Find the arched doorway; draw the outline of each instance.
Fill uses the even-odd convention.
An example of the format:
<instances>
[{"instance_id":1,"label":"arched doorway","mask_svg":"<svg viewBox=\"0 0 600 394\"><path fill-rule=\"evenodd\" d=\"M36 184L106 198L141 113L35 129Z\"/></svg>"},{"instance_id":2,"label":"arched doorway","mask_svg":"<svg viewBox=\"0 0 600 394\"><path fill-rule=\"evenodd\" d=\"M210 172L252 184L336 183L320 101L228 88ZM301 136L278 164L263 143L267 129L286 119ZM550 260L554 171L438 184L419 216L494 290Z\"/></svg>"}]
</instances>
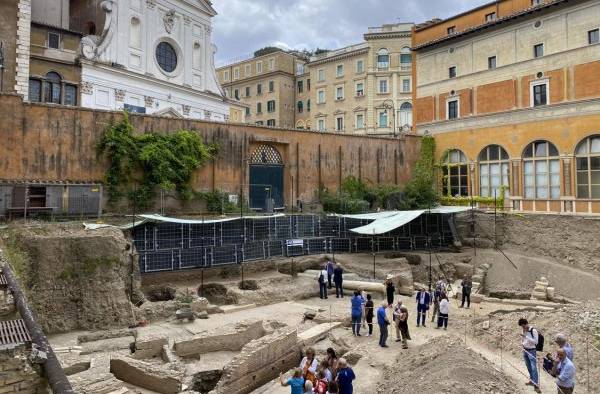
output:
<instances>
[{"instance_id":1,"label":"arched doorway","mask_svg":"<svg viewBox=\"0 0 600 394\"><path fill-rule=\"evenodd\" d=\"M261 145L251 154L250 167L250 184L249 186L250 208L266 210L267 206L267 202L269 198L273 199L274 208L283 208L284 204L283 197L283 179L284 167L282 157L278 150L274 147L269 145Z\"/></svg>"}]
</instances>

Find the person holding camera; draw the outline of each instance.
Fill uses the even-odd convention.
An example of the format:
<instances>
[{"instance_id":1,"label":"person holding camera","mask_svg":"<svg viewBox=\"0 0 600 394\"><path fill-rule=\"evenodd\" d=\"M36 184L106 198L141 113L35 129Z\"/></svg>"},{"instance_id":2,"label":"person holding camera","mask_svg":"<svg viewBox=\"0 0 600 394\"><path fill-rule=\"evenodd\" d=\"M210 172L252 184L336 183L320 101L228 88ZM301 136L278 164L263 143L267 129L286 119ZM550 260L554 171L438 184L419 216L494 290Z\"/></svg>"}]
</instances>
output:
<instances>
[{"instance_id":1,"label":"person holding camera","mask_svg":"<svg viewBox=\"0 0 600 394\"><path fill-rule=\"evenodd\" d=\"M387 299L386 301L382 301L381 306L378 308L377 313L378 324L380 329L380 333L379 346L384 347L388 347L386 343L388 335L388 326L390 323L387 317L386 310L388 306Z\"/></svg>"},{"instance_id":2,"label":"person holding camera","mask_svg":"<svg viewBox=\"0 0 600 394\"><path fill-rule=\"evenodd\" d=\"M540 338L539 332L534 328L529 325L528 320L524 318L520 318L518 321L518 325L522 328L522 334L523 358L530 378L526 385L530 385L534 386L534 390L539 393L541 393L539 386L539 378L537 366L537 351Z\"/></svg>"}]
</instances>

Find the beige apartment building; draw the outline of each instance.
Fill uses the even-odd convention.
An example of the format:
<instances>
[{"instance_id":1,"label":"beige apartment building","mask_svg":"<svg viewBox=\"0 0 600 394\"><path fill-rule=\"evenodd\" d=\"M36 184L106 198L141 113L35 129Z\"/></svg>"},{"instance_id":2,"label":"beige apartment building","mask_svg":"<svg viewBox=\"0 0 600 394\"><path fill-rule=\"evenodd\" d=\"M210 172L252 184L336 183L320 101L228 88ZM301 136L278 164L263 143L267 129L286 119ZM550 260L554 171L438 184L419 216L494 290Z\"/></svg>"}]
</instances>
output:
<instances>
[{"instance_id":1,"label":"beige apartment building","mask_svg":"<svg viewBox=\"0 0 600 394\"><path fill-rule=\"evenodd\" d=\"M228 97L239 101L246 106L245 122L274 127L293 128L295 124L295 112L296 68L302 68L304 61L295 55L284 51L280 51L253 58L222 67L217 69L217 75L220 83Z\"/></svg>"},{"instance_id":2,"label":"beige apartment building","mask_svg":"<svg viewBox=\"0 0 600 394\"><path fill-rule=\"evenodd\" d=\"M411 43L412 23L398 23L369 28L362 43L322 53L307 60L293 53L281 51L239 62L217 69L218 78L228 96L250 106L246 110L246 122L270 126L357 134L394 135L412 130L412 66Z\"/></svg>"},{"instance_id":3,"label":"beige apartment building","mask_svg":"<svg viewBox=\"0 0 600 394\"><path fill-rule=\"evenodd\" d=\"M411 33L413 23L399 23L370 28L364 36L365 42L313 56L308 64L312 83L311 100L313 104L311 110L313 129L357 134L392 135L411 130L412 124L412 74Z\"/></svg>"}]
</instances>

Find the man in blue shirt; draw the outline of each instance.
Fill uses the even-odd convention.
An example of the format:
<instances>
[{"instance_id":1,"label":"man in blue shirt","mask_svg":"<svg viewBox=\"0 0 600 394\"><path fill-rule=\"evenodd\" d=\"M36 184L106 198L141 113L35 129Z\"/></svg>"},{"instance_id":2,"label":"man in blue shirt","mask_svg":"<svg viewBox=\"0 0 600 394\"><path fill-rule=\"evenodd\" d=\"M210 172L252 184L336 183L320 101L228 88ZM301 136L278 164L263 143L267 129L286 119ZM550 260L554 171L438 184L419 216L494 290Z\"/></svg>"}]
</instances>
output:
<instances>
[{"instance_id":1,"label":"man in blue shirt","mask_svg":"<svg viewBox=\"0 0 600 394\"><path fill-rule=\"evenodd\" d=\"M353 296L351 300L351 306L352 328L353 334L356 336L360 336L360 330L362 315L362 307L364 300L359 291L355 291Z\"/></svg>"},{"instance_id":2,"label":"man in blue shirt","mask_svg":"<svg viewBox=\"0 0 600 394\"><path fill-rule=\"evenodd\" d=\"M568 337L564 334L560 333L555 336L555 342L558 346L560 348L565 350L566 355L569 360L573 361L574 359L573 349L570 343L569 344L567 338Z\"/></svg>"},{"instance_id":3,"label":"man in blue shirt","mask_svg":"<svg viewBox=\"0 0 600 394\"><path fill-rule=\"evenodd\" d=\"M575 377L576 369L574 365L571 360L567 356L565 350L561 348L557 352L558 364L556 368L557 375L556 376L557 379L556 382L558 388L557 392L560 394L572 394L574 390L575 382Z\"/></svg>"},{"instance_id":4,"label":"man in blue shirt","mask_svg":"<svg viewBox=\"0 0 600 394\"><path fill-rule=\"evenodd\" d=\"M282 373L280 373L280 384L285 387L286 386L290 386L291 390L291 394L304 394L304 384L305 382L302 376L302 370L297 367L294 371L293 376L286 381L284 378Z\"/></svg>"},{"instance_id":5,"label":"man in blue shirt","mask_svg":"<svg viewBox=\"0 0 600 394\"><path fill-rule=\"evenodd\" d=\"M388 347L386 343L388 335L388 326L390 323L387 317L386 312L387 302L383 301L381 305L377 311L377 316L378 324L380 329L380 333L379 346L384 347Z\"/></svg>"},{"instance_id":6,"label":"man in blue shirt","mask_svg":"<svg viewBox=\"0 0 600 394\"><path fill-rule=\"evenodd\" d=\"M355 375L352 369L348 367L347 362L343 357L338 360L338 370L336 380L338 384L339 388L339 394L353 394L353 387L352 382L355 378Z\"/></svg>"}]
</instances>

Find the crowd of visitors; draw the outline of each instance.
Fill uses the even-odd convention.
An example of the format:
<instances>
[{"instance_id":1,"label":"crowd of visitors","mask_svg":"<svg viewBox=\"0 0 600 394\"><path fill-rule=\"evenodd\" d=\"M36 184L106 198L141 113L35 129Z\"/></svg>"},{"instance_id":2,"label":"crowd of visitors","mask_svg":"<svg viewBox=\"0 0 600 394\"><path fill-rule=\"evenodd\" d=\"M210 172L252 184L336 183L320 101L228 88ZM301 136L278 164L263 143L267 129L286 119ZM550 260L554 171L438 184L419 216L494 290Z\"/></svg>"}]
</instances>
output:
<instances>
[{"instance_id":1,"label":"crowd of visitors","mask_svg":"<svg viewBox=\"0 0 600 394\"><path fill-rule=\"evenodd\" d=\"M338 358L333 348L328 348L326 352L326 357L319 362L316 358L314 349L309 347L305 350L305 354L298 368L294 369L291 377L286 380L280 373L280 382L282 386L289 386L292 394L352 394L353 390L353 381L355 377L354 371L348 366L347 361L343 358Z\"/></svg>"}]
</instances>

